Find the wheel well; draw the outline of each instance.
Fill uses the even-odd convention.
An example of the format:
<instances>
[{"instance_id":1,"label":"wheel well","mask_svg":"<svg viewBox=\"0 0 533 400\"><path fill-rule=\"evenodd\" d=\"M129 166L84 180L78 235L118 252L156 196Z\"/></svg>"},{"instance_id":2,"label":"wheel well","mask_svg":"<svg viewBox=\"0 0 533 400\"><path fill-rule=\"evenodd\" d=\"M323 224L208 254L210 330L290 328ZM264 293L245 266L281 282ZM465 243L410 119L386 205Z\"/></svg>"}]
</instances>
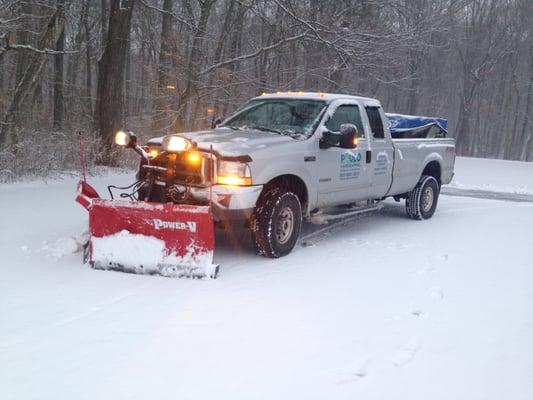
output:
<instances>
[{"instance_id":1,"label":"wheel well","mask_svg":"<svg viewBox=\"0 0 533 400\"><path fill-rule=\"evenodd\" d=\"M277 177L269 181L264 187L262 193L266 193L266 191L273 187L278 187L284 190L289 190L296 194L298 197L302 206L302 210L306 213L308 202L308 191L306 186L303 180L296 175L286 174Z\"/></svg>"},{"instance_id":2,"label":"wheel well","mask_svg":"<svg viewBox=\"0 0 533 400\"><path fill-rule=\"evenodd\" d=\"M438 161L432 161L427 164L422 173L422 175L426 175L433 176L438 182L440 186L441 180L441 167Z\"/></svg>"}]
</instances>

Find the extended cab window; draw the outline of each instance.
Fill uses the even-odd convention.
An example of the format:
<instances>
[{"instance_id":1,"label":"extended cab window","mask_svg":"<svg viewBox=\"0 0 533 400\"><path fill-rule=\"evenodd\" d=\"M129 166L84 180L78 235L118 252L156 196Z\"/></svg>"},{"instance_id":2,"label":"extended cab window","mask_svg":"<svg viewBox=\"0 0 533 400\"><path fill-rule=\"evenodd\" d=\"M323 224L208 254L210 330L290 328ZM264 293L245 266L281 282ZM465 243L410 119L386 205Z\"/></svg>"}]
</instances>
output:
<instances>
[{"instance_id":1,"label":"extended cab window","mask_svg":"<svg viewBox=\"0 0 533 400\"><path fill-rule=\"evenodd\" d=\"M349 104L339 106L331 117L326 123L326 128L333 132L340 132L340 126L343 124L349 123L356 126L360 137L364 137L364 131L363 127L360 113L358 105Z\"/></svg>"},{"instance_id":2,"label":"extended cab window","mask_svg":"<svg viewBox=\"0 0 533 400\"><path fill-rule=\"evenodd\" d=\"M373 135L374 139L384 139L384 132L382 120L378 107L366 107L366 110L370 125Z\"/></svg>"}]
</instances>

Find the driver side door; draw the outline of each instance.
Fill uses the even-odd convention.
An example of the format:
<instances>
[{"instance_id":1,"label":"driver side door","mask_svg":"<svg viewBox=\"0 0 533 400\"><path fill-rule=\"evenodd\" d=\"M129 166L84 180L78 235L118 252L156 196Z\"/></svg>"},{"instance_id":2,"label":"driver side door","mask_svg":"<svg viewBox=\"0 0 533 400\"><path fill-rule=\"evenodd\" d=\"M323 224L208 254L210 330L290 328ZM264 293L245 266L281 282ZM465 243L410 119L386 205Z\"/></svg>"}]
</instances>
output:
<instances>
[{"instance_id":1,"label":"driver side door","mask_svg":"<svg viewBox=\"0 0 533 400\"><path fill-rule=\"evenodd\" d=\"M318 149L318 200L319 206L338 205L351 203L356 201L368 199L370 182L366 159L366 153L368 142L365 133L360 105L355 101L340 101L330 104L331 110L325 115L329 115L324 121L322 129L318 136L317 145L322 133L327 130L334 133L340 134L340 125L347 123L353 124L358 128L359 140L357 147L353 149L344 149L336 147L331 147L327 149Z\"/></svg>"}]
</instances>

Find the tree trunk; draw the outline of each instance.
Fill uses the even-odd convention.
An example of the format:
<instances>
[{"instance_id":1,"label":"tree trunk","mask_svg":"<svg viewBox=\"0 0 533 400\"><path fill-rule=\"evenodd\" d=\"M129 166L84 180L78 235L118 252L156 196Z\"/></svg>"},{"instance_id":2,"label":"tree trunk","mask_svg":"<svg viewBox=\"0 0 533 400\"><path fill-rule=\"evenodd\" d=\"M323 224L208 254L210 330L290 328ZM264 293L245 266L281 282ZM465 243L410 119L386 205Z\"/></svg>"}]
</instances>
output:
<instances>
[{"instance_id":1,"label":"tree trunk","mask_svg":"<svg viewBox=\"0 0 533 400\"><path fill-rule=\"evenodd\" d=\"M54 117L53 125L54 129L59 130L62 128L63 122L64 106L63 91L63 83L64 57L63 53L58 53L54 57L54 106L53 119ZM60 12L60 16L56 24L56 28L58 31L58 38L56 44L56 51L63 52L65 47L65 32L64 9L64 0L57 0L57 7Z\"/></svg>"},{"instance_id":2,"label":"tree trunk","mask_svg":"<svg viewBox=\"0 0 533 400\"><path fill-rule=\"evenodd\" d=\"M73 46L75 50L80 50L80 53L68 55L67 71L65 78L67 85L64 92L69 110L73 110L73 104L78 103L77 98L79 91L77 91L79 78L78 72L80 71L80 62L84 56L81 52L83 42L86 51L90 45L89 40L85 33L85 29L89 4L89 0L84 0L82 6L81 5L80 17L77 24L77 32L75 36Z\"/></svg>"},{"instance_id":3,"label":"tree trunk","mask_svg":"<svg viewBox=\"0 0 533 400\"><path fill-rule=\"evenodd\" d=\"M187 63L187 80L185 90L180 96L179 113L176 123L176 127L180 130L189 127L186 115L190 105L190 100L197 91L197 81L200 63L201 53L201 49L211 9L216 0L205 0L201 3L200 16L193 40Z\"/></svg>"},{"instance_id":4,"label":"tree trunk","mask_svg":"<svg viewBox=\"0 0 533 400\"><path fill-rule=\"evenodd\" d=\"M521 130L521 150L519 159L522 161L528 161L528 153L532 144L533 134L533 127L531 123L531 114L533 111L532 102L533 104L533 45L530 41L530 55L529 76L529 80L527 96L523 122ZM531 153L529 156L533 156Z\"/></svg>"},{"instance_id":5,"label":"tree trunk","mask_svg":"<svg viewBox=\"0 0 533 400\"><path fill-rule=\"evenodd\" d=\"M0 145L7 143L16 143L15 130L16 123L20 121L20 109L24 101L35 88L38 82L45 63L45 54L34 52L30 58L22 76L15 89L11 103L4 117L3 122L0 126ZM54 29L56 22L61 17L60 13L64 10L58 8L49 19L44 32L38 41L37 48L42 49L57 41L54 37Z\"/></svg>"},{"instance_id":6,"label":"tree trunk","mask_svg":"<svg viewBox=\"0 0 533 400\"><path fill-rule=\"evenodd\" d=\"M17 54L16 70L15 79L15 85L18 85L21 80L23 76L28 62L29 56L27 52L23 51L19 51ZM21 29L17 30L16 36L17 38L17 42L23 44L30 44L30 32L33 28L30 26L22 26ZM31 2L20 2L18 10L21 15L32 15L33 11L33 7Z\"/></svg>"},{"instance_id":7,"label":"tree trunk","mask_svg":"<svg viewBox=\"0 0 533 400\"><path fill-rule=\"evenodd\" d=\"M131 22L134 0L112 0L111 5L106 43L103 54L98 64L98 81L95 117L95 126L98 130L103 143L103 152L99 161L106 165L112 165L116 164L113 142L115 132L122 128L124 122L123 111L124 78L126 55L130 33Z\"/></svg>"},{"instance_id":8,"label":"tree trunk","mask_svg":"<svg viewBox=\"0 0 533 400\"><path fill-rule=\"evenodd\" d=\"M471 74L470 66L466 64L463 69L463 88L461 94L461 98L458 123L456 130L457 152L460 155L468 155L470 151L470 137L472 134L471 129L473 106L476 92L478 87L478 83Z\"/></svg>"},{"instance_id":9,"label":"tree trunk","mask_svg":"<svg viewBox=\"0 0 533 400\"><path fill-rule=\"evenodd\" d=\"M319 55L319 50L320 46L313 42L304 43L303 47L304 47L306 55L304 58L304 67L305 71L304 86L305 90L309 90L316 89L316 84L315 86L316 79L314 76L315 72L314 70L317 65L317 59ZM309 19L311 23L316 23L318 19L319 6L320 4L319 0L310 0L309 9Z\"/></svg>"},{"instance_id":10,"label":"tree trunk","mask_svg":"<svg viewBox=\"0 0 533 400\"><path fill-rule=\"evenodd\" d=\"M101 17L100 22L100 43L101 49L104 49L106 45L107 37L106 32L107 34L106 20L107 22L107 0L101 0L100 5L100 13ZM110 0L114 3L115 3L119 0Z\"/></svg>"},{"instance_id":11,"label":"tree trunk","mask_svg":"<svg viewBox=\"0 0 533 400\"><path fill-rule=\"evenodd\" d=\"M152 118L152 128L154 132L159 132L164 133L168 131L172 124L173 118L169 108L169 101L171 87L176 88L178 84L171 78L172 58L173 54L172 37L172 17L170 13L172 12L173 0L164 0L163 9L165 12L163 14L161 34L161 43L158 66L158 88L153 107Z\"/></svg>"},{"instance_id":12,"label":"tree trunk","mask_svg":"<svg viewBox=\"0 0 533 400\"><path fill-rule=\"evenodd\" d=\"M86 67L85 72L85 85L84 98L85 108L88 115L93 115L92 96L92 84L91 61L92 47L90 44L90 29L87 16L85 12L83 21L85 40L86 44L85 59L85 63Z\"/></svg>"},{"instance_id":13,"label":"tree trunk","mask_svg":"<svg viewBox=\"0 0 533 400\"><path fill-rule=\"evenodd\" d=\"M411 50L409 55L408 68L410 76L408 93L407 98L407 113L412 115L416 114L418 106L418 100L420 95L419 91L420 81L420 66L422 59L422 55L419 54L417 50Z\"/></svg>"}]
</instances>

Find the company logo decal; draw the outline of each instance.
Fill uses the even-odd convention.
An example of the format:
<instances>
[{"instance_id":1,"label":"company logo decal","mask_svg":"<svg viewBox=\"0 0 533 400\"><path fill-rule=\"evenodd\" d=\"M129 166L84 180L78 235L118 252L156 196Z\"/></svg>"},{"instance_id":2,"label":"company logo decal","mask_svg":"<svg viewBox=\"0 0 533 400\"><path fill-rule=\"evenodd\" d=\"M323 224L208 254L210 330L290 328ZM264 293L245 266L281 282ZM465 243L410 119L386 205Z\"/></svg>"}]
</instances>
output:
<instances>
[{"instance_id":1,"label":"company logo decal","mask_svg":"<svg viewBox=\"0 0 533 400\"><path fill-rule=\"evenodd\" d=\"M196 222L192 221L187 221L183 222L177 221L164 221L160 219L152 219L151 222L156 230L166 229L177 230L187 230L193 233L195 233L197 230Z\"/></svg>"},{"instance_id":2,"label":"company logo decal","mask_svg":"<svg viewBox=\"0 0 533 400\"><path fill-rule=\"evenodd\" d=\"M362 156L360 152L347 151L340 154L340 173L339 177L341 181L344 180L356 179L359 177L360 173Z\"/></svg>"}]
</instances>

